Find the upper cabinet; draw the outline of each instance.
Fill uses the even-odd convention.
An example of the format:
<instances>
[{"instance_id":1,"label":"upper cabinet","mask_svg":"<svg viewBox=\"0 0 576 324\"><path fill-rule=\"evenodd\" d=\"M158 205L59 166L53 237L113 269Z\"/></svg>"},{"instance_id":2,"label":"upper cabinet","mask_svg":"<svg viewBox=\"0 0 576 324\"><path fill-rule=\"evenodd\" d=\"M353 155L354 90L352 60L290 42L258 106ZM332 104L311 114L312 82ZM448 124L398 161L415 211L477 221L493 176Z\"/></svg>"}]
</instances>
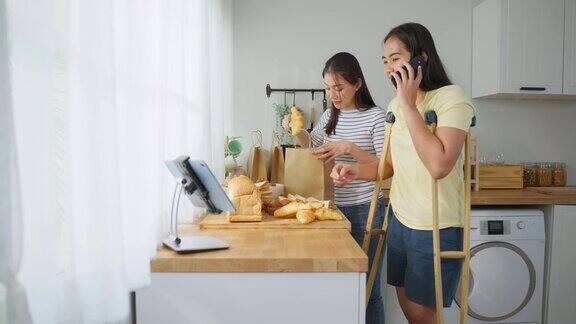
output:
<instances>
[{"instance_id":1,"label":"upper cabinet","mask_svg":"<svg viewBox=\"0 0 576 324\"><path fill-rule=\"evenodd\" d=\"M576 95L576 0L565 0L565 14L564 61L564 69L563 92L565 94Z\"/></svg>"},{"instance_id":2,"label":"upper cabinet","mask_svg":"<svg viewBox=\"0 0 576 324\"><path fill-rule=\"evenodd\" d=\"M489 97L494 98L569 98L569 95L575 95L576 74L574 61L576 57L575 32L575 0L486 0L473 8L472 93L473 98Z\"/></svg>"}]
</instances>

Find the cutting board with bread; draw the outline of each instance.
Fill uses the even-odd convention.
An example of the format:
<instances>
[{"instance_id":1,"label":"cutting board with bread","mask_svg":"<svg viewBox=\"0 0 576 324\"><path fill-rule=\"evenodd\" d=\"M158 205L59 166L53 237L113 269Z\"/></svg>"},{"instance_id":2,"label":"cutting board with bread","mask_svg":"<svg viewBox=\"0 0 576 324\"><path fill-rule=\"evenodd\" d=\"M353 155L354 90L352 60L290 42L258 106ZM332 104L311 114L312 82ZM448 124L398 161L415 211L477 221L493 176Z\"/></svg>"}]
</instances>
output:
<instances>
[{"instance_id":1,"label":"cutting board with bread","mask_svg":"<svg viewBox=\"0 0 576 324\"><path fill-rule=\"evenodd\" d=\"M270 184L265 181L256 183L243 175L230 180L227 184L228 194L237 211L233 212L206 216L200 224L200 228L206 229L213 228L287 228L333 229L338 228L351 230L351 224L344 214L333 205L331 201L323 201L313 198L307 198L297 195L279 196L274 198Z\"/></svg>"}]
</instances>

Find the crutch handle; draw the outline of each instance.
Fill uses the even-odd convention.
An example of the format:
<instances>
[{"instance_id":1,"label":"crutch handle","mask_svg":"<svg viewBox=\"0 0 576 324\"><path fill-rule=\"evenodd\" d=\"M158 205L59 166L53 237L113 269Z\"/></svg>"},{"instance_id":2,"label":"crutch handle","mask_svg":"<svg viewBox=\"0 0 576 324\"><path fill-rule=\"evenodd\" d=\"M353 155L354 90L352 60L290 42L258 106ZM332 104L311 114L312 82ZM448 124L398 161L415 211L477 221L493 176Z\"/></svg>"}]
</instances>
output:
<instances>
[{"instance_id":1,"label":"crutch handle","mask_svg":"<svg viewBox=\"0 0 576 324\"><path fill-rule=\"evenodd\" d=\"M433 110L427 110L425 114L425 121L427 125L436 124L438 120L436 112Z\"/></svg>"},{"instance_id":2,"label":"crutch handle","mask_svg":"<svg viewBox=\"0 0 576 324\"><path fill-rule=\"evenodd\" d=\"M468 255L463 251L442 251L440 252L440 256L441 258L452 259L462 259L466 257Z\"/></svg>"},{"instance_id":3,"label":"crutch handle","mask_svg":"<svg viewBox=\"0 0 576 324\"><path fill-rule=\"evenodd\" d=\"M386 122L392 124L394 124L395 120L395 116L393 112L392 111L388 111L386 115Z\"/></svg>"},{"instance_id":4,"label":"crutch handle","mask_svg":"<svg viewBox=\"0 0 576 324\"><path fill-rule=\"evenodd\" d=\"M386 233L386 230L380 229L373 229L367 234L370 234L372 236L378 235L382 235Z\"/></svg>"},{"instance_id":5,"label":"crutch handle","mask_svg":"<svg viewBox=\"0 0 576 324\"><path fill-rule=\"evenodd\" d=\"M438 118L436 112L432 110L430 110L425 113L425 119L426 125L431 126L429 125L434 125L438 123ZM470 128L471 127L475 127L477 124L477 119L476 115L474 115L471 120Z\"/></svg>"}]
</instances>

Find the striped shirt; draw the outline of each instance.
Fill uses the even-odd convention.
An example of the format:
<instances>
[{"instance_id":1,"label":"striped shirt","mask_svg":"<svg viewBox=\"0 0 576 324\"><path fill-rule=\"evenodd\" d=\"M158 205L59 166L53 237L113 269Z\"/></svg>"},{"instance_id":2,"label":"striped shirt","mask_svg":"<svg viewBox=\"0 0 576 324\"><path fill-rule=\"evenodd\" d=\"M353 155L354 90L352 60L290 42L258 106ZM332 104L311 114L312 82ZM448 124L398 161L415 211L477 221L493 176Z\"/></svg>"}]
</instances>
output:
<instances>
[{"instance_id":1,"label":"striped shirt","mask_svg":"<svg viewBox=\"0 0 576 324\"><path fill-rule=\"evenodd\" d=\"M363 150L378 157L381 156L384 137L384 132L386 111L379 107L375 107L362 111L356 109L352 110L341 110L334 134L327 136L324 130L328 122L331 113L330 109L326 110L321 117L318 123L314 128L311 135L313 147L317 147L326 142L345 140L353 143ZM369 181L356 180L344 187L335 187L334 192L335 205L346 206L362 204L370 202L374 187L374 181ZM357 163L355 158L349 154L345 154L336 158L336 163L345 164Z\"/></svg>"}]
</instances>

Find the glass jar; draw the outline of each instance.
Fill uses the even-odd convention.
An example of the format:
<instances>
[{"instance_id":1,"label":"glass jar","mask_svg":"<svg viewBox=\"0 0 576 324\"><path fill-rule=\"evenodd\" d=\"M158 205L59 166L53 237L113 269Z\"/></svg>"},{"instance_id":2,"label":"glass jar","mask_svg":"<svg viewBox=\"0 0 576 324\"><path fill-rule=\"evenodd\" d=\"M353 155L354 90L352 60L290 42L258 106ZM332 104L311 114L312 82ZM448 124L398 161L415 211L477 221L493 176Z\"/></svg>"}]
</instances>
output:
<instances>
[{"instance_id":1,"label":"glass jar","mask_svg":"<svg viewBox=\"0 0 576 324\"><path fill-rule=\"evenodd\" d=\"M566 167L565 163L560 162L554 164L554 168L552 172L552 182L553 186L566 186L566 180L567 176Z\"/></svg>"},{"instance_id":2,"label":"glass jar","mask_svg":"<svg viewBox=\"0 0 576 324\"><path fill-rule=\"evenodd\" d=\"M537 185L541 187L551 186L552 184L552 174L553 168L551 164L549 163L540 163L538 167L537 174Z\"/></svg>"},{"instance_id":3,"label":"glass jar","mask_svg":"<svg viewBox=\"0 0 576 324\"><path fill-rule=\"evenodd\" d=\"M523 163L523 186L526 187L532 187L537 186L537 176L538 164L536 163L530 162L527 162Z\"/></svg>"}]
</instances>

